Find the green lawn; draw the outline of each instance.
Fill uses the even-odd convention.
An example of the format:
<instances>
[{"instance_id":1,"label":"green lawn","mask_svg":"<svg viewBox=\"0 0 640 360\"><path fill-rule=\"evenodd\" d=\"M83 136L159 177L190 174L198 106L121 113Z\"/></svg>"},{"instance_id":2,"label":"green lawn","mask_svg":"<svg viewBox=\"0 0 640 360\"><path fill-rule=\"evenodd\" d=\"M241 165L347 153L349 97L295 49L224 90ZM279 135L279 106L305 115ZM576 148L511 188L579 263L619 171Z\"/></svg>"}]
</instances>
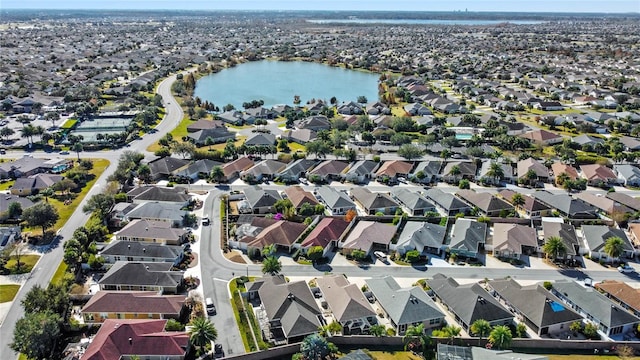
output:
<instances>
[{"instance_id":1,"label":"green lawn","mask_svg":"<svg viewBox=\"0 0 640 360\"><path fill-rule=\"evenodd\" d=\"M51 284L57 285L61 284L64 278L68 268L67 264L63 261L61 261L61 262L53 276L51 280Z\"/></svg>"},{"instance_id":2,"label":"green lawn","mask_svg":"<svg viewBox=\"0 0 640 360\"><path fill-rule=\"evenodd\" d=\"M245 316L239 312L239 306L242 302L241 298L237 291L238 289L235 279L233 279L229 284L230 291L232 295L232 299L231 303L234 314L235 319L237 324L238 324L242 340L246 351L248 352L257 351L256 347L251 336L252 328L247 322Z\"/></svg>"},{"instance_id":3,"label":"green lawn","mask_svg":"<svg viewBox=\"0 0 640 360\"><path fill-rule=\"evenodd\" d=\"M615 355L547 355L549 360L620 360L623 359ZM639 360L640 357L631 357L624 360Z\"/></svg>"},{"instance_id":4,"label":"green lawn","mask_svg":"<svg viewBox=\"0 0 640 360\"><path fill-rule=\"evenodd\" d=\"M0 285L0 303L4 303L7 302L12 301L19 290L20 289L20 285L11 284L9 285Z\"/></svg>"},{"instance_id":5,"label":"green lawn","mask_svg":"<svg viewBox=\"0 0 640 360\"><path fill-rule=\"evenodd\" d=\"M291 141L288 145L292 153L300 151L301 152L305 152L306 150L305 146L298 143L292 142Z\"/></svg>"},{"instance_id":6,"label":"green lawn","mask_svg":"<svg viewBox=\"0 0 640 360\"><path fill-rule=\"evenodd\" d=\"M22 274L30 272L38 261L40 257L39 255L22 255L20 258L20 262L21 264L19 273L16 268L17 262L17 256L11 256L9 260L6 265L6 268L9 269L10 273L15 274Z\"/></svg>"},{"instance_id":7,"label":"green lawn","mask_svg":"<svg viewBox=\"0 0 640 360\"><path fill-rule=\"evenodd\" d=\"M234 143L235 146L238 147L242 145L245 141L247 137L245 136L239 135L241 136L236 136ZM217 150L221 151L225 149L226 143L219 143L221 144L216 144L211 147L213 150ZM203 147L206 148L208 147Z\"/></svg>"},{"instance_id":8,"label":"green lawn","mask_svg":"<svg viewBox=\"0 0 640 360\"><path fill-rule=\"evenodd\" d=\"M0 190L7 190L11 187L12 187L15 182L15 180L11 180L6 182L0 183Z\"/></svg>"}]
</instances>

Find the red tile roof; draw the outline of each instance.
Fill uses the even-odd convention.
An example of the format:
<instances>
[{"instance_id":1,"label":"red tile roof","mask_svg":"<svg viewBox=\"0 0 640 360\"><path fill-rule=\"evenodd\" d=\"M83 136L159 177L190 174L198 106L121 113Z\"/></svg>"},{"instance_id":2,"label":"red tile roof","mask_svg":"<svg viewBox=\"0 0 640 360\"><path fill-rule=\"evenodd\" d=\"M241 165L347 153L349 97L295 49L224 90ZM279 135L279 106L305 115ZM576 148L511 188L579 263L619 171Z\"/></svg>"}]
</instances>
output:
<instances>
[{"instance_id":1,"label":"red tile roof","mask_svg":"<svg viewBox=\"0 0 640 360\"><path fill-rule=\"evenodd\" d=\"M85 360L119 360L123 354L144 356L148 355L185 355L188 342L188 335L184 332L164 332L166 320L128 320L120 319L116 320L108 319L103 324L84 354L80 359Z\"/></svg>"}]
</instances>

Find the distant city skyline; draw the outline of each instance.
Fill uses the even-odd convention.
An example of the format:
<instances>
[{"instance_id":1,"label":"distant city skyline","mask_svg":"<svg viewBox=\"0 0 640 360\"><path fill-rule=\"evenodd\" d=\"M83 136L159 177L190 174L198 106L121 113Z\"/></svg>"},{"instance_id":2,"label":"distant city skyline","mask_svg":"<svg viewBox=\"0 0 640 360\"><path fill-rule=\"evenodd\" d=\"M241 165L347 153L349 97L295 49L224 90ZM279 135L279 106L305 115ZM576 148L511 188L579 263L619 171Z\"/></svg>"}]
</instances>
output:
<instances>
[{"instance_id":1,"label":"distant city skyline","mask_svg":"<svg viewBox=\"0 0 640 360\"><path fill-rule=\"evenodd\" d=\"M181 1L169 0L113 0L109 1L75 0L1 0L0 9L140 9L159 10L163 9L172 10L297 10L376 11L404 10L409 11L434 11L511 12L578 12L601 13L640 13L640 0L548 0L526 1L490 0L489 1L475 0L430 1L420 0L398 0L394 1L384 0L295 0L225 0L185 0Z\"/></svg>"}]
</instances>

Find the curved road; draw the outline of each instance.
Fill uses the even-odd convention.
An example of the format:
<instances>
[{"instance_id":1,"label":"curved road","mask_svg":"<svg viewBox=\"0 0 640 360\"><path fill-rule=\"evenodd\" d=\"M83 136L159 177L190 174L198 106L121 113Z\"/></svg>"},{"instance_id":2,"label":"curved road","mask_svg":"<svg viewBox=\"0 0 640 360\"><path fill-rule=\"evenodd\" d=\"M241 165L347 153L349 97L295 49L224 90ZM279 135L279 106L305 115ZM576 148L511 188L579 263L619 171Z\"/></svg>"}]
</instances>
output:
<instances>
[{"instance_id":1,"label":"curved road","mask_svg":"<svg viewBox=\"0 0 640 360\"><path fill-rule=\"evenodd\" d=\"M71 238L75 229L84 225L91 214L85 214L82 210L88 199L94 194L102 192L105 188L108 176L114 172L117 166L119 156L126 150L131 150L141 152L148 156L153 154L146 153L146 148L153 143L157 142L163 135L176 127L183 117L183 111L171 94L171 85L177 77L174 75L160 82L157 91L165 100L166 114L162 121L156 126L157 132L153 134L146 134L142 139L132 142L130 147L111 151L85 152L81 154L88 158L104 158L110 161L110 165L105 170L73 213L65 225L59 230L59 234L62 238L61 242L47 252L43 253L31 274L16 296L0 328L0 359L17 359L17 354L9 348L9 344L12 340L16 321L23 316L23 310L20 304L29 290L36 285L46 288L49 283L63 256L63 250L62 246L67 239ZM49 158L57 154L41 153L8 152L6 157L19 157L27 154L36 157L45 157ZM61 157L75 158L76 154L72 153Z\"/></svg>"}]
</instances>

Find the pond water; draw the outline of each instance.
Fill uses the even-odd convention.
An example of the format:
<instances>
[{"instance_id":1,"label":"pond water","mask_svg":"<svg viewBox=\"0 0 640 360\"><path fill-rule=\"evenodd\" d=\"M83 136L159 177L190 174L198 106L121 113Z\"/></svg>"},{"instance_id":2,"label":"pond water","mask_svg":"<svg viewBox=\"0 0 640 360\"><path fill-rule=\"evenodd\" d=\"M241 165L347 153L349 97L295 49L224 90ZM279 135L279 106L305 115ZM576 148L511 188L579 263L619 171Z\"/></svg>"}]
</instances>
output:
<instances>
[{"instance_id":1,"label":"pond water","mask_svg":"<svg viewBox=\"0 0 640 360\"><path fill-rule=\"evenodd\" d=\"M309 62L292 62L270 61L266 60L241 64L204 77L197 81L194 95L215 104L221 108L227 104L232 104L238 109L242 109L242 103L254 100L263 100L265 107L281 104L293 105L295 95L299 95L302 105L312 99L320 99L328 101L335 96L338 102L349 101L357 101L359 96L365 96L369 102L377 101L378 74L335 67Z\"/></svg>"}]
</instances>

